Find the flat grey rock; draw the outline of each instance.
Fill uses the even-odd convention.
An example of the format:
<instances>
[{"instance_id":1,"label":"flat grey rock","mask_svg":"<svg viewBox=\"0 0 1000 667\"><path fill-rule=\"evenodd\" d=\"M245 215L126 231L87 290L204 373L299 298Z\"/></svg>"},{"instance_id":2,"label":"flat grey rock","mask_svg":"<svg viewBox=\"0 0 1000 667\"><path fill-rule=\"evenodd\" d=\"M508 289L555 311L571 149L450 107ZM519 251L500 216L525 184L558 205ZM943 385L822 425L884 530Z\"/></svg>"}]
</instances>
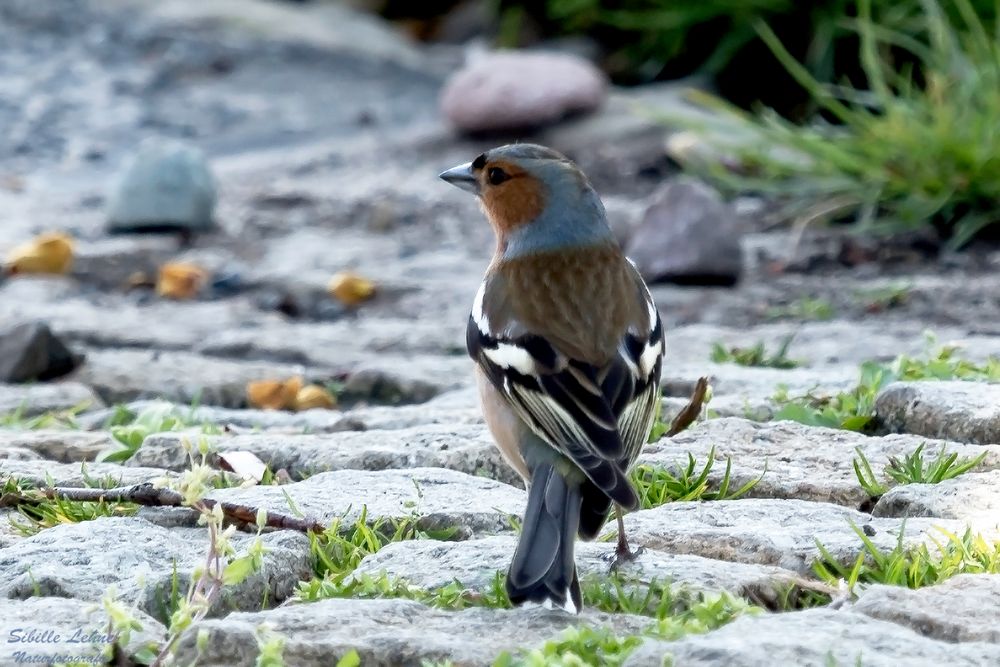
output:
<instances>
[{"instance_id":1,"label":"flat grey rock","mask_svg":"<svg viewBox=\"0 0 1000 667\"><path fill-rule=\"evenodd\" d=\"M21 447L6 445L0 445L0 459L27 461L38 460L43 458L36 453L29 449Z\"/></svg>"},{"instance_id":2,"label":"flat grey rock","mask_svg":"<svg viewBox=\"0 0 1000 667\"><path fill-rule=\"evenodd\" d=\"M57 663L100 664L93 660L103 654L106 659L110 655L111 643L108 634L108 617L98 600L81 600L59 597L35 597L24 600L0 599L0 637L5 638L0 644L0 664L4 665L37 663L47 659ZM166 631L162 624L142 611L133 611L134 616L142 628L133 630L124 652L130 657L149 644L159 645L165 639Z\"/></svg>"},{"instance_id":3,"label":"flat grey rock","mask_svg":"<svg viewBox=\"0 0 1000 667\"><path fill-rule=\"evenodd\" d=\"M428 425L458 426L484 423L476 387L466 387L445 392L426 402L418 405L389 406L367 406L350 409L344 414L345 422L353 423L367 430L393 430Z\"/></svg>"},{"instance_id":4,"label":"flat grey rock","mask_svg":"<svg viewBox=\"0 0 1000 667\"><path fill-rule=\"evenodd\" d=\"M250 451L276 471L283 468L295 479L325 471L338 470L379 470L436 467L497 479L509 484L521 485L520 478L503 460L485 426L453 426L429 425L396 430L350 431L315 435L257 434L206 437L217 452ZM139 450L129 461L128 465L141 465L180 470L188 465L187 455L182 448L182 441L192 437L184 433L163 433L148 436Z\"/></svg>"},{"instance_id":5,"label":"flat grey rock","mask_svg":"<svg viewBox=\"0 0 1000 667\"><path fill-rule=\"evenodd\" d=\"M117 441L108 432L91 432L67 430L49 429L26 431L0 429L0 447L15 447L29 450L46 459L63 463L93 461L99 453L115 445Z\"/></svg>"},{"instance_id":6,"label":"flat grey rock","mask_svg":"<svg viewBox=\"0 0 1000 667\"><path fill-rule=\"evenodd\" d=\"M343 470L317 474L303 481L281 486L260 486L243 489L234 488L211 491L210 497L249 505L287 514L290 510L287 495L300 513L326 524L341 516L347 524L357 521L365 507L370 522L382 517L397 519L415 518L420 526L429 529L457 528L456 538L510 531L508 516L521 516L527 498L524 491L496 481L449 470L432 468L374 471Z\"/></svg>"},{"instance_id":7,"label":"flat grey rock","mask_svg":"<svg viewBox=\"0 0 1000 667\"><path fill-rule=\"evenodd\" d=\"M984 641L1000 645L1000 575L976 574L963 574L955 576L936 585L914 590L902 587L882 585L873 585L863 592L858 601L851 606L851 610L884 621L888 621L908 627L923 636L951 643Z\"/></svg>"},{"instance_id":8,"label":"flat grey rock","mask_svg":"<svg viewBox=\"0 0 1000 667\"><path fill-rule=\"evenodd\" d=\"M179 589L186 592L193 570L204 565L208 546L207 528L163 528L136 517L105 517L91 521L59 525L17 542L0 551L0 598L24 599L32 596L68 597L91 602L99 601L109 586L114 586L120 596L161 621L165 621L173 577L176 571ZM239 584L226 587L212 611L216 615L232 610L257 610L265 601L271 606L291 596L298 581L309 578L312 573L308 539L304 534L288 531L278 531L261 536L266 549L262 569ZM231 540L238 556L244 553L255 537L238 532Z\"/></svg>"},{"instance_id":9,"label":"flat grey rock","mask_svg":"<svg viewBox=\"0 0 1000 667\"><path fill-rule=\"evenodd\" d=\"M876 411L882 425L889 431L909 433L930 437L980 444L1000 444L1000 384L959 381L895 382L881 391L876 402Z\"/></svg>"},{"instance_id":10,"label":"flat grey rock","mask_svg":"<svg viewBox=\"0 0 1000 667\"><path fill-rule=\"evenodd\" d=\"M225 301L180 301L161 299L139 299L134 295L119 293L120 286L114 291L102 294L99 301L80 293L79 289L68 289L66 278L40 277L6 282L0 286L0 318L45 319L56 333L71 342L102 348L155 348L159 350L190 350L220 330L264 327L281 319L280 314L263 312L257 309L247 297L236 297ZM114 310L114 318L108 317L109 310ZM247 356L245 349L240 356L244 360ZM274 356L276 362L282 357Z\"/></svg>"},{"instance_id":11,"label":"flat grey rock","mask_svg":"<svg viewBox=\"0 0 1000 667\"><path fill-rule=\"evenodd\" d=\"M183 352L127 349L93 349L88 352L88 362L75 373L75 379L91 386L108 402L125 402L143 398L164 398L176 402L190 404L195 401L227 407L241 407L246 405L246 386L248 382L266 379L284 379L298 375L309 375L302 366L288 364L220 359Z\"/></svg>"},{"instance_id":12,"label":"flat grey rock","mask_svg":"<svg viewBox=\"0 0 1000 667\"><path fill-rule=\"evenodd\" d=\"M841 563L851 566L863 547L861 540L851 527L851 521L860 529L869 526L869 539L882 550L890 550L896 546L903 521L895 519L877 518L842 506L791 499L743 499L731 501L672 503L626 515L625 526L630 542L653 549L674 553L684 553L722 560L778 566L805 575L810 573L812 563L819 558L818 541ZM918 518L905 520L904 544L920 544L929 537L942 538L935 526L954 532L963 530L964 524L951 520Z\"/></svg>"},{"instance_id":13,"label":"flat grey rock","mask_svg":"<svg viewBox=\"0 0 1000 667\"><path fill-rule=\"evenodd\" d=\"M775 665L794 665L798 667L826 667L830 665L863 665L867 667L936 667L940 665L978 667L1000 662L1000 647L982 642L954 644L925 637L908 628L855 613L822 609L742 617L719 629L703 635L692 635L673 642L647 640L624 662L627 667L661 666L665 656L672 656L675 665L687 667L714 667L721 665L736 667L771 667Z\"/></svg>"},{"instance_id":14,"label":"flat grey rock","mask_svg":"<svg viewBox=\"0 0 1000 667\"><path fill-rule=\"evenodd\" d=\"M160 400L139 400L124 404L124 408L134 414L149 410L177 416L187 423L225 427L234 427L238 430L292 433L318 433L345 430L350 430L342 412L335 410L317 409L295 412L277 410L243 409L201 405L194 406ZM100 429L118 412L118 408L108 408L87 413L76 420L84 429Z\"/></svg>"},{"instance_id":15,"label":"flat grey rock","mask_svg":"<svg viewBox=\"0 0 1000 667\"><path fill-rule=\"evenodd\" d=\"M713 447L715 460L709 479L717 486L724 475L726 458L732 459L731 484L736 489L749 480L762 478L749 493L750 497L789 498L827 502L858 508L869 498L860 484L852 466L858 449L862 450L881 482L891 481L883 472L891 457L902 458L924 444L925 459L935 457L942 447L965 458L986 454L980 469L1000 468L1000 447L971 445L930 440L912 435L893 435L873 437L844 430L813 427L789 421L758 423L738 418L710 419L671 438L647 445L638 462L675 469L688 465L688 453L695 457L698 472L704 466Z\"/></svg>"},{"instance_id":16,"label":"flat grey rock","mask_svg":"<svg viewBox=\"0 0 1000 667\"><path fill-rule=\"evenodd\" d=\"M172 472L158 468L142 467L126 467L111 463L57 463L43 459L29 460L0 459L0 476L11 476L27 481L36 486L48 486L49 479L57 486L73 487L96 486L126 486L148 482L167 476L173 476Z\"/></svg>"},{"instance_id":17,"label":"flat grey rock","mask_svg":"<svg viewBox=\"0 0 1000 667\"><path fill-rule=\"evenodd\" d=\"M90 388L83 384L75 382L55 382L23 385L0 384L0 416L17 412L24 417L31 417L50 412L66 410L73 408L96 409L103 407L103 402Z\"/></svg>"},{"instance_id":18,"label":"flat grey rock","mask_svg":"<svg viewBox=\"0 0 1000 667\"><path fill-rule=\"evenodd\" d=\"M216 187L207 159L201 150L184 142L149 139L141 144L137 152L125 166L110 198L108 214L108 230L112 232L137 232L170 228L200 232L214 229L213 215L216 201Z\"/></svg>"},{"instance_id":19,"label":"flat grey rock","mask_svg":"<svg viewBox=\"0 0 1000 667\"><path fill-rule=\"evenodd\" d=\"M915 517L922 516L975 521L979 523L996 523L1000 510L1000 470L991 470L984 472L970 472L936 484L910 484L893 487L879 499L872 511L875 516Z\"/></svg>"},{"instance_id":20,"label":"flat grey rock","mask_svg":"<svg viewBox=\"0 0 1000 667\"><path fill-rule=\"evenodd\" d=\"M258 654L254 629L266 622L276 632L286 636L284 658L287 664L299 667L328 667L354 649L366 667L416 667L425 662L448 661L457 666L490 666L501 652L538 645L557 636L565 629L581 625L610 627L621 633L634 633L649 625L651 619L621 614L611 615L590 611L574 616L561 611L540 608L504 610L479 608L451 611L433 609L418 603L401 599L373 600L328 599L313 603L295 604L260 613L234 613L223 619L202 621L191 626L180 639L177 656L178 664L187 664L197 656L200 667L253 667ZM209 637L204 653L196 650L196 637L200 631L206 631Z\"/></svg>"},{"instance_id":21,"label":"flat grey rock","mask_svg":"<svg viewBox=\"0 0 1000 667\"><path fill-rule=\"evenodd\" d=\"M431 589L447 586L457 581L467 588L476 591L488 591L497 572L505 576L517 543L517 536L493 536L480 539L458 542L419 540L392 543L362 561L354 573L375 576L383 572L393 577L402 578L419 587ZM626 588L644 594L653 582L674 584L675 589L701 593L716 593L723 591L749 598L761 604L775 603L801 579L797 574L781 568L715 560L696 556L645 550L635 561L624 563L618 569ZM603 580L609 577L610 558L614 551L614 543L578 541L575 548L577 568L581 580L592 579Z\"/></svg>"}]
</instances>

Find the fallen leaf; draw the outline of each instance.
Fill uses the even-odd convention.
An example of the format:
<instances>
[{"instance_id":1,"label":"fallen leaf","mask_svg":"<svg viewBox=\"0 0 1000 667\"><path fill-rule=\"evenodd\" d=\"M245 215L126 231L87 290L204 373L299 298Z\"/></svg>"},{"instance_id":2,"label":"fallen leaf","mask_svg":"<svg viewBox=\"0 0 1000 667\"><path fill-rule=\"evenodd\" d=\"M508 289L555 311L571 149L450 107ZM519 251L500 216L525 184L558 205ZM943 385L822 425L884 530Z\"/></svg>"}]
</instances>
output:
<instances>
[{"instance_id":1,"label":"fallen leaf","mask_svg":"<svg viewBox=\"0 0 1000 667\"><path fill-rule=\"evenodd\" d=\"M40 235L28 242L16 247L8 254L6 262L6 271L12 274L24 273L47 274L64 274L68 272L72 264L74 243L73 238L63 233L55 232Z\"/></svg>"},{"instance_id":2,"label":"fallen leaf","mask_svg":"<svg viewBox=\"0 0 1000 667\"><path fill-rule=\"evenodd\" d=\"M353 272L338 272L331 278L327 289L330 294L347 305L355 306L371 298L375 292L375 283Z\"/></svg>"},{"instance_id":3,"label":"fallen leaf","mask_svg":"<svg viewBox=\"0 0 1000 667\"><path fill-rule=\"evenodd\" d=\"M297 394L295 408L300 411L315 408L333 409L336 405L335 397L325 388L319 385L311 384L300 389Z\"/></svg>"},{"instance_id":4,"label":"fallen leaf","mask_svg":"<svg viewBox=\"0 0 1000 667\"><path fill-rule=\"evenodd\" d=\"M264 409L279 410L290 410L295 407L296 397L302 386L302 378L297 376L286 380L262 380L248 383L246 390L248 401L253 407Z\"/></svg>"},{"instance_id":5,"label":"fallen leaf","mask_svg":"<svg viewBox=\"0 0 1000 667\"><path fill-rule=\"evenodd\" d=\"M245 480L251 480L260 483L264 476L266 471L266 466L261 459L251 452L238 450L224 452L218 455L218 459L221 467L225 470L231 471Z\"/></svg>"},{"instance_id":6,"label":"fallen leaf","mask_svg":"<svg viewBox=\"0 0 1000 667\"><path fill-rule=\"evenodd\" d=\"M194 297L205 285L209 277L208 272L200 267L187 263L169 263L160 267L156 288L159 295L175 299L188 299Z\"/></svg>"}]
</instances>

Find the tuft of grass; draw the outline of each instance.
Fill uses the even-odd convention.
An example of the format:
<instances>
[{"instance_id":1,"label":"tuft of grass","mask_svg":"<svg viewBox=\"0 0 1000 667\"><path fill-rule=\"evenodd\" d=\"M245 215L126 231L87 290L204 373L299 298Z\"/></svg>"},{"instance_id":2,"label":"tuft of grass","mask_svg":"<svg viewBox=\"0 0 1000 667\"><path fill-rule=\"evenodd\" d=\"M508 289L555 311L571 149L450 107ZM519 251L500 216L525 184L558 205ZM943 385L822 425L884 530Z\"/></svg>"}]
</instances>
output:
<instances>
[{"instance_id":1,"label":"tuft of grass","mask_svg":"<svg viewBox=\"0 0 1000 667\"><path fill-rule=\"evenodd\" d=\"M120 463L128 460L138 451L147 436L157 433L182 430L200 426L204 435L219 435L222 431L218 426L198 421L194 417L194 405L189 413L185 414L174 405L165 403L151 405L136 413L121 405L115 406L115 411L109 419L106 425L117 442L115 446L99 454L97 461Z\"/></svg>"},{"instance_id":2,"label":"tuft of grass","mask_svg":"<svg viewBox=\"0 0 1000 667\"><path fill-rule=\"evenodd\" d=\"M874 362L867 362L862 365L858 384L851 390L830 395L811 393L797 397L789 397L785 387L780 387L771 399L780 408L774 416L774 420L790 420L809 425L843 429L862 432L869 428L875 414L875 402L880 390L895 378L886 368Z\"/></svg>"},{"instance_id":3,"label":"tuft of grass","mask_svg":"<svg viewBox=\"0 0 1000 667\"><path fill-rule=\"evenodd\" d=\"M802 363L788 357L787 351L795 335L791 335L784 338L779 345L778 349L772 354L768 354L763 340L750 347L732 347L728 348L718 342L714 343L710 356L711 361L717 363L733 363L741 366L774 368L779 369L789 369L799 367Z\"/></svg>"},{"instance_id":4,"label":"tuft of grass","mask_svg":"<svg viewBox=\"0 0 1000 667\"><path fill-rule=\"evenodd\" d=\"M835 309L828 299L804 296L784 306L775 306L768 309L766 314L769 319L791 319L809 321L829 321L835 316Z\"/></svg>"},{"instance_id":5,"label":"tuft of grass","mask_svg":"<svg viewBox=\"0 0 1000 667\"><path fill-rule=\"evenodd\" d=\"M55 429L78 430L80 426L76 420L77 415L84 411L91 405L88 401L67 409L52 411L30 417L26 415L26 407L22 405L12 412L0 416L0 427L21 430Z\"/></svg>"},{"instance_id":6,"label":"tuft of grass","mask_svg":"<svg viewBox=\"0 0 1000 667\"><path fill-rule=\"evenodd\" d=\"M875 415L875 401L880 391L890 383L899 380L911 381L922 380L954 380L1000 382L1000 359L991 357L983 365L956 357L957 346L942 346L921 359L901 355L889 364L866 362L862 364L858 384L851 390L830 395L824 395L811 392L803 396L789 397L786 387L780 387L771 399L779 408L774 417L775 420L790 420L805 424L863 432L869 429Z\"/></svg>"},{"instance_id":7,"label":"tuft of grass","mask_svg":"<svg viewBox=\"0 0 1000 667\"><path fill-rule=\"evenodd\" d=\"M631 480L639 495L641 509L649 509L669 502L707 500L733 500L745 495L766 475L766 467L759 477L748 481L738 488L731 488L731 458L727 457L724 475L717 488L711 490L708 478L715 463L715 447L708 454L706 462L700 468L694 456L689 452L687 465L675 471L662 466L640 464L633 469L630 475Z\"/></svg>"},{"instance_id":8,"label":"tuft of grass","mask_svg":"<svg viewBox=\"0 0 1000 667\"><path fill-rule=\"evenodd\" d=\"M884 470L885 474L899 484L936 484L973 470L985 459L986 451L975 457L959 457L957 452L948 453L943 445L934 460L925 460L923 454L925 443L922 443L912 452L901 459L892 456ZM856 450L857 456L853 462L854 471L862 488L873 498L883 495L890 488L878 479L864 453L859 446Z\"/></svg>"},{"instance_id":9,"label":"tuft of grass","mask_svg":"<svg viewBox=\"0 0 1000 667\"><path fill-rule=\"evenodd\" d=\"M967 381L1000 382L1000 358L991 357L981 364L957 357L958 346L946 345L929 353L925 359L913 358L903 355L897 358L889 368L896 379L907 381L926 380L963 380Z\"/></svg>"},{"instance_id":10,"label":"tuft of grass","mask_svg":"<svg viewBox=\"0 0 1000 667\"><path fill-rule=\"evenodd\" d=\"M960 536L937 527L943 539L931 538L932 547L925 544L909 548L904 545L904 530L900 531L895 548L885 552L873 543L863 529L852 523L852 528L862 542L862 549L852 566L846 566L833 557L821 542L816 542L822 557L813 564L813 571L822 580L832 585L844 580L852 591L858 585L876 583L900 586L914 589L939 583L955 575L966 573L1000 573L1000 542L991 541L968 530Z\"/></svg>"},{"instance_id":11,"label":"tuft of grass","mask_svg":"<svg viewBox=\"0 0 1000 667\"><path fill-rule=\"evenodd\" d=\"M901 307L906 304L909 299L912 285L908 283L896 283L885 286L866 290L858 290L855 295L866 312L877 313Z\"/></svg>"},{"instance_id":12,"label":"tuft of grass","mask_svg":"<svg viewBox=\"0 0 1000 667\"><path fill-rule=\"evenodd\" d=\"M49 498L26 481L10 476L0 476L0 499L7 495L32 498L32 502L18 502L17 507L18 517L9 517L10 524L18 533L26 537L34 535L46 528L68 523L77 523L107 516L133 516L138 510L139 506L135 503L102 501L96 502L70 500L61 498ZM88 480L90 486L107 485L108 480Z\"/></svg>"},{"instance_id":13,"label":"tuft of grass","mask_svg":"<svg viewBox=\"0 0 1000 667\"><path fill-rule=\"evenodd\" d=\"M798 218L802 223L831 217L848 218L859 232L890 235L933 227L957 249L1000 220L995 204L1000 198L1000 136L996 123L1000 110L1000 22L988 25L969 0L921 0L912 31L878 24L872 17L872 0L858 0L857 17L846 22L860 40L859 56L868 90L822 84L788 51L771 27L758 19L753 24L759 36L832 122L816 121L807 126L796 125L769 111L753 117L715 98L700 96L705 105L721 110L755 138L735 150L742 168L736 173L717 163L702 165L701 171L724 187L811 202Z\"/></svg>"}]
</instances>

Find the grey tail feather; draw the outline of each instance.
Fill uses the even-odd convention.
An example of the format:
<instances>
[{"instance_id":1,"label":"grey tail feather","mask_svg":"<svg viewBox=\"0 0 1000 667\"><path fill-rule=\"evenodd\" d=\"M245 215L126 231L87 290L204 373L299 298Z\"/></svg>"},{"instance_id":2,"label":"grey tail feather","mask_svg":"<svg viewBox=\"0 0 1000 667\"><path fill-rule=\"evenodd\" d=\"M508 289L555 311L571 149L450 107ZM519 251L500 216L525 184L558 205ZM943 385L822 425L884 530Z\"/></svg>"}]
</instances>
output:
<instances>
[{"instance_id":1,"label":"grey tail feather","mask_svg":"<svg viewBox=\"0 0 1000 667\"><path fill-rule=\"evenodd\" d=\"M574 560L574 543L580 519L581 497L578 486L570 484L547 462L534 468L520 539L506 579L506 590L513 605L529 602L558 607L578 614L582 606L581 593Z\"/></svg>"}]
</instances>

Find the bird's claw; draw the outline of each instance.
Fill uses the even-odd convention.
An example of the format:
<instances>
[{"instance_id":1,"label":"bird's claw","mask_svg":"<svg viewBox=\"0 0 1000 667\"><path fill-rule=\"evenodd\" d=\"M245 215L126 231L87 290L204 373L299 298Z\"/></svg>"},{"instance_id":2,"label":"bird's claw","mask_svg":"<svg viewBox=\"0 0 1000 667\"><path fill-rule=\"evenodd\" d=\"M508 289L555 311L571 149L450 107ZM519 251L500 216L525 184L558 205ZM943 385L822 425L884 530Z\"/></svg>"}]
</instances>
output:
<instances>
[{"instance_id":1,"label":"bird's claw","mask_svg":"<svg viewBox=\"0 0 1000 667\"><path fill-rule=\"evenodd\" d=\"M611 562L609 574L615 574L623 564L634 562L646 551L645 547L641 546L631 549L627 545L623 548L619 547L605 558Z\"/></svg>"}]
</instances>

